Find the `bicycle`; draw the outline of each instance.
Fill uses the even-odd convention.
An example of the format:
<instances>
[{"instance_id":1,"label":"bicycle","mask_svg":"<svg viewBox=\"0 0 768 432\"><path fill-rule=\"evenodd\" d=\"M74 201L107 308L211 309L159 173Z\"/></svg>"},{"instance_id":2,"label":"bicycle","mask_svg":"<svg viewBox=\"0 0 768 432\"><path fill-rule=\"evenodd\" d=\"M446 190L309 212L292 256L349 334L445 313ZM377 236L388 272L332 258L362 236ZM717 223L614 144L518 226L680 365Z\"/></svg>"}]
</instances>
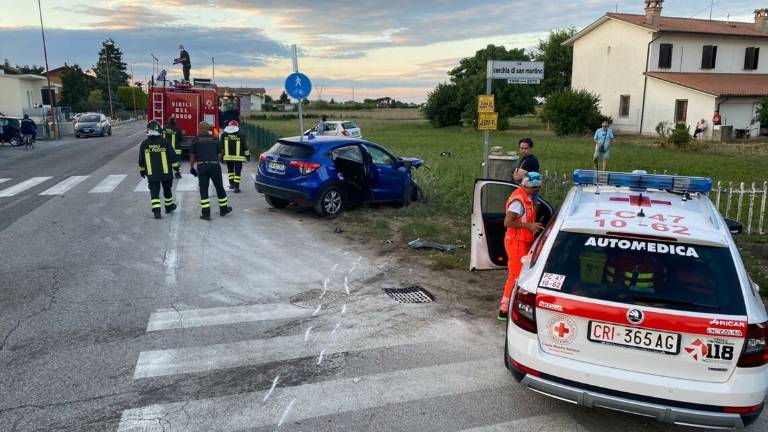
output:
<instances>
[{"instance_id":1,"label":"bicycle","mask_svg":"<svg viewBox=\"0 0 768 432\"><path fill-rule=\"evenodd\" d=\"M34 149L34 140L33 135L29 134L25 134L22 141L24 145L25 149L25 150Z\"/></svg>"}]
</instances>

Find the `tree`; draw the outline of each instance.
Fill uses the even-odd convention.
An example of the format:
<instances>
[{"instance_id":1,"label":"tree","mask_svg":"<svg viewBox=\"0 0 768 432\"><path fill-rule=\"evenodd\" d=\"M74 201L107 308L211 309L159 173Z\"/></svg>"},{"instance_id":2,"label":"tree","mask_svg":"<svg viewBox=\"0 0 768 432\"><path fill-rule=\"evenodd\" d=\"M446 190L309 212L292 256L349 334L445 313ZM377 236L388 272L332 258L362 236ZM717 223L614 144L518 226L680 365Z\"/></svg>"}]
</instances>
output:
<instances>
[{"instance_id":1,"label":"tree","mask_svg":"<svg viewBox=\"0 0 768 432\"><path fill-rule=\"evenodd\" d=\"M88 109L87 104L88 97L90 93L95 87L95 83L92 77L86 75L78 65L68 66L65 65L66 69L62 75L61 105L71 107L74 112L80 112Z\"/></svg>"},{"instance_id":2,"label":"tree","mask_svg":"<svg viewBox=\"0 0 768 432\"><path fill-rule=\"evenodd\" d=\"M562 44L577 32L573 27L565 30L552 31L548 35L546 40L543 39L539 40L538 48L534 55L535 60L544 62L544 78L541 83L538 90L540 96L546 97L553 93L560 92L569 89L571 84L573 51L573 47L568 45Z\"/></svg>"},{"instance_id":3,"label":"tree","mask_svg":"<svg viewBox=\"0 0 768 432\"><path fill-rule=\"evenodd\" d=\"M141 87L133 86L122 86L117 89L117 97L119 101L126 110L131 111L136 110L143 113L146 110L148 97ZM135 107L134 104L134 98L135 100Z\"/></svg>"},{"instance_id":4,"label":"tree","mask_svg":"<svg viewBox=\"0 0 768 432\"><path fill-rule=\"evenodd\" d=\"M290 100L286 92L284 91L283 90L278 101L278 103L282 104L286 104L290 103Z\"/></svg>"},{"instance_id":5,"label":"tree","mask_svg":"<svg viewBox=\"0 0 768 432\"><path fill-rule=\"evenodd\" d=\"M464 107L460 97L458 87L454 84L441 83L432 91L428 94L427 101L422 110L426 118L429 120L433 127L439 128L449 126L460 125L462 112Z\"/></svg>"},{"instance_id":6,"label":"tree","mask_svg":"<svg viewBox=\"0 0 768 432\"><path fill-rule=\"evenodd\" d=\"M270 96L266 94L264 96L264 103L273 103L273 98Z\"/></svg>"},{"instance_id":7,"label":"tree","mask_svg":"<svg viewBox=\"0 0 768 432\"><path fill-rule=\"evenodd\" d=\"M765 97L759 100L757 109L756 113L756 117L754 120L761 122L761 128L768 127L768 97Z\"/></svg>"},{"instance_id":8,"label":"tree","mask_svg":"<svg viewBox=\"0 0 768 432\"><path fill-rule=\"evenodd\" d=\"M105 101L108 101L111 94L113 102L113 106L115 110L122 108L121 104L116 99L117 88L123 86L127 86L129 75L127 72L127 65L122 60L122 51L116 47L114 40L110 38L102 42L102 49L99 51L97 64L93 68L96 78L96 87L101 90Z\"/></svg>"},{"instance_id":9,"label":"tree","mask_svg":"<svg viewBox=\"0 0 768 432\"><path fill-rule=\"evenodd\" d=\"M20 73L25 74L31 74L40 75L45 71L45 67L36 65L25 65L21 66L17 65L15 67Z\"/></svg>"},{"instance_id":10,"label":"tree","mask_svg":"<svg viewBox=\"0 0 768 432\"><path fill-rule=\"evenodd\" d=\"M335 100L332 98L331 97L330 103L331 105L336 104Z\"/></svg>"},{"instance_id":11,"label":"tree","mask_svg":"<svg viewBox=\"0 0 768 432\"><path fill-rule=\"evenodd\" d=\"M86 102L86 111L103 112L104 108L105 105L102 90L96 89L91 91Z\"/></svg>"},{"instance_id":12,"label":"tree","mask_svg":"<svg viewBox=\"0 0 768 432\"><path fill-rule=\"evenodd\" d=\"M557 135L578 134L584 134L594 131L605 120L610 122L610 117L603 116L599 110L599 96L584 90L569 90L551 94L547 99L542 111L543 120L551 123L552 127Z\"/></svg>"}]
</instances>

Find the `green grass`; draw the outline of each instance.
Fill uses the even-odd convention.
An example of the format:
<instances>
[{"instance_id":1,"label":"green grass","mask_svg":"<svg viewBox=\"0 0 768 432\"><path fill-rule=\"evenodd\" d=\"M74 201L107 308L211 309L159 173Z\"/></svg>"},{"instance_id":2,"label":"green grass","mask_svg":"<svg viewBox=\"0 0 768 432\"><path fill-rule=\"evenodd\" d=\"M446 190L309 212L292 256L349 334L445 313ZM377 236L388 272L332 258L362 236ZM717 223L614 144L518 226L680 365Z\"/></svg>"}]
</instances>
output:
<instances>
[{"instance_id":1,"label":"green grass","mask_svg":"<svg viewBox=\"0 0 768 432\"><path fill-rule=\"evenodd\" d=\"M474 181L482 175L483 135L469 128L455 127L436 129L420 118L417 110L390 110L382 112L373 111L334 113L356 121L361 128L365 139L381 144L400 156L418 157L425 160L426 166L415 171L415 179L424 193L425 200L404 209L393 209L386 207L358 210L344 214L340 221L363 238L381 241L390 240L401 244L419 237L452 244L465 244L468 248L449 254L437 253L433 263L440 268L467 268L471 206ZM660 148L657 139L632 135L618 135L611 152L610 170L625 171L644 169L649 172L672 173L683 175L709 176L723 182L762 182L768 179L765 167L768 144L694 143L689 150ZM591 159L594 147L590 136L557 137L533 116L514 118L508 131L491 133L491 146L501 146L505 151L516 151L518 139L531 136L535 143L534 152L540 161L542 172L570 178L574 168L591 169ZM251 122L283 135L297 135L299 131L298 120L257 119ZM315 123L313 118L305 121L305 129ZM440 152L450 152L451 157L441 157ZM561 198L567 188L561 188L558 194ZM726 206L724 196L720 208ZM735 213L735 198L731 208ZM747 216L745 207L741 216Z\"/></svg>"}]
</instances>

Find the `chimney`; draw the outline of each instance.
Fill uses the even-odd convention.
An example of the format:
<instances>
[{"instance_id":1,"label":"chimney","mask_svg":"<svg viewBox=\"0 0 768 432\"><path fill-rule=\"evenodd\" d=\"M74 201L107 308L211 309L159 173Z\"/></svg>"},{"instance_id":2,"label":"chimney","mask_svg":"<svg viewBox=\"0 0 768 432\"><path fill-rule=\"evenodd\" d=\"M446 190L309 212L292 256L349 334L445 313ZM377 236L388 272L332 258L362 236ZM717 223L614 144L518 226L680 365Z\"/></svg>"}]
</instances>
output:
<instances>
[{"instance_id":1,"label":"chimney","mask_svg":"<svg viewBox=\"0 0 768 432\"><path fill-rule=\"evenodd\" d=\"M758 9L754 11L755 30L759 32L768 33L768 8L761 8L763 9Z\"/></svg>"},{"instance_id":2,"label":"chimney","mask_svg":"<svg viewBox=\"0 0 768 432\"><path fill-rule=\"evenodd\" d=\"M661 15L662 7L663 0L645 0L645 24L649 25L653 27L658 28Z\"/></svg>"}]
</instances>

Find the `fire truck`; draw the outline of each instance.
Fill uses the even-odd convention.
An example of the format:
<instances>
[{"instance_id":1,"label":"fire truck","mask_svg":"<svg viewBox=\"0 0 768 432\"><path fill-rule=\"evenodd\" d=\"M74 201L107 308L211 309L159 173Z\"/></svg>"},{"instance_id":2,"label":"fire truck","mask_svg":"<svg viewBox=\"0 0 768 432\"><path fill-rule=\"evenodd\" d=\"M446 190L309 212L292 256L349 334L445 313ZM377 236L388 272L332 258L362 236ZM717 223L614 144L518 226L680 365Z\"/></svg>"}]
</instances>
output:
<instances>
[{"instance_id":1,"label":"fire truck","mask_svg":"<svg viewBox=\"0 0 768 432\"><path fill-rule=\"evenodd\" d=\"M181 144L182 150L188 150L191 144L191 139L198 135L199 131L198 127L200 122L204 121L212 126L213 135L218 138L220 130L224 128L230 120L240 120L240 97L220 94L217 86L208 79L195 79L192 83L185 81L150 81L148 91L148 121L155 120L165 127L170 117L175 117L177 126L182 132L184 139Z\"/></svg>"}]
</instances>

